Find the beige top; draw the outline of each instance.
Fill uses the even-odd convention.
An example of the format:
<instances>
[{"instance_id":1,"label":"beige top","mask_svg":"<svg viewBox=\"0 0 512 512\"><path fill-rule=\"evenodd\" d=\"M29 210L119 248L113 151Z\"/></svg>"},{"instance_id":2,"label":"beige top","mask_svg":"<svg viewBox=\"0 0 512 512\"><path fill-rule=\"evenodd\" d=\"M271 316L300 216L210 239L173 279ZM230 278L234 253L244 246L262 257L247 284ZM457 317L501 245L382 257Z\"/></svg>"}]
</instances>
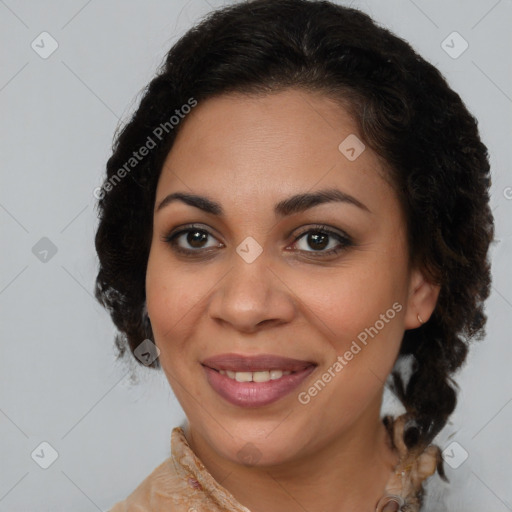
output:
<instances>
[{"instance_id":1,"label":"beige top","mask_svg":"<svg viewBox=\"0 0 512 512\"><path fill-rule=\"evenodd\" d=\"M189 446L181 427L174 427L171 436L171 455L148 475L126 499L115 504L108 512L250 512L250 510L239 503L234 496L215 480ZM376 506L376 512L419 512L422 502L422 482L435 472L440 456L440 450L436 445L430 445L423 452L414 451L408 452L403 441L403 429L407 416L403 415L394 420L392 427L394 447L397 449L400 459L388 481L385 494Z\"/></svg>"}]
</instances>

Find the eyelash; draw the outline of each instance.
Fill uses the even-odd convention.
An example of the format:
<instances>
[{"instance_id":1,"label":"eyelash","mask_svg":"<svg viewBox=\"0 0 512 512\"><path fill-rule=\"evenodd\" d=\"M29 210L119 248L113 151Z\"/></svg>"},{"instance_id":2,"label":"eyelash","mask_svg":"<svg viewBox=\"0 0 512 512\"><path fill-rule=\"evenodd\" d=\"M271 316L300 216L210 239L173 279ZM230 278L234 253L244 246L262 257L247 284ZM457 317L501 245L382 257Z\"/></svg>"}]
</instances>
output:
<instances>
[{"instance_id":1,"label":"eyelash","mask_svg":"<svg viewBox=\"0 0 512 512\"><path fill-rule=\"evenodd\" d=\"M336 248L325 251L300 251L308 254L312 253L314 258L321 258L333 256L341 252L349 247L353 246L353 242L348 236L334 231L323 225L317 225L298 234L292 244L293 245L306 235L311 233L327 235L336 239L340 243ZM215 238L208 230L195 225L188 225L176 232L172 232L162 237L163 241L171 245L172 250L179 253L191 256L204 256L204 252L208 250L200 249L192 250L184 249L177 244L177 239L182 235L195 231L199 231Z\"/></svg>"}]
</instances>

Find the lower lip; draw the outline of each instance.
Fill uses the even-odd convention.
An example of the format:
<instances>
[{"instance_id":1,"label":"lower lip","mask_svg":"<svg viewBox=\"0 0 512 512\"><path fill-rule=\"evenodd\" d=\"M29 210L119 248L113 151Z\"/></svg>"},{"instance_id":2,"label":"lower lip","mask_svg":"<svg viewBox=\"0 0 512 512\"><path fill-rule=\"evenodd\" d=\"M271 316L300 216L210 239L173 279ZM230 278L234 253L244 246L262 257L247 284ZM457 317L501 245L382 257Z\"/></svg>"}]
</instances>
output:
<instances>
[{"instance_id":1,"label":"lower lip","mask_svg":"<svg viewBox=\"0 0 512 512\"><path fill-rule=\"evenodd\" d=\"M263 383L245 382L239 382L226 376L221 374L217 371L203 365L207 378L212 387L219 395L232 404L241 407L261 407L272 403L289 394L303 382L314 370L317 366L311 366L301 371L287 375L283 375L280 379L272 380Z\"/></svg>"}]
</instances>

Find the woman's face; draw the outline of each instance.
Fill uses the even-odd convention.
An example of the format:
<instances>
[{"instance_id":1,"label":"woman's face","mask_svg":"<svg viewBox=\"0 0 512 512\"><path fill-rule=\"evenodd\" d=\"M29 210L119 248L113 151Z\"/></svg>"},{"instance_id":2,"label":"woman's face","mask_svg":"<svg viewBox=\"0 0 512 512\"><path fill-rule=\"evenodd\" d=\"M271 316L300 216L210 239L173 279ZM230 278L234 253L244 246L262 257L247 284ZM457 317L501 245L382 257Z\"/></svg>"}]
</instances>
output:
<instances>
[{"instance_id":1,"label":"woman's face","mask_svg":"<svg viewBox=\"0 0 512 512\"><path fill-rule=\"evenodd\" d=\"M395 192L382 177L382 165L369 147L362 147L355 122L338 104L323 96L294 89L261 97L226 95L200 103L188 114L163 167L156 193L153 236L146 275L147 307L162 367L188 419L191 432L205 441L218 455L237 463L275 464L317 452L339 438L376 429L384 382L393 367L405 329L418 327L417 313L426 321L434 308L438 293L417 271L409 269L404 220ZM193 205L179 198L160 204L170 193L200 196ZM316 194L329 190L322 200L296 199L303 194Z\"/></svg>"}]
</instances>

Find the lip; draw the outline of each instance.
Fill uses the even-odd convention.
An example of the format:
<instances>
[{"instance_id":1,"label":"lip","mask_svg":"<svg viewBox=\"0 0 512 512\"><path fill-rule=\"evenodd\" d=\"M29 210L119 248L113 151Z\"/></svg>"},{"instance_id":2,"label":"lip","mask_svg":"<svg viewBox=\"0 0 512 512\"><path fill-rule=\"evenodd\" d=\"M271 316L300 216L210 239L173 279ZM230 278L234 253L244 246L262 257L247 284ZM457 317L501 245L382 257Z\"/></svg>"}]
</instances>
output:
<instances>
[{"instance_id":1,"label":"lip","mask_svg":"<svg viewBox=\"0 0 512 512\"><path fill-rule=\"evenodd\" d=\"M271 404L288 395L302 383L317 367L316 363L266 354L255 356L243 356L236 354L222 354L205 360L201 363L205 372L207 380L214 391L232 405L249 408L260 407ZM250 382L239 382L219 373L220 369L224 370L252 372L262 370L276 369L295 372L288 375L284 375L278 379L260 383Z\"/></svg>"},{"instance_id":2,"label":"lip","mask_svg":"<svg viewBox=\"0 0 512 512\"><path fill-rule=\"evenodd\" d=\"M253 372L273 369L278 370L297 372L313 365L317 365L314 361L301 360L269 354L262 354L254 356L246 356L239 354L229 353L227 354L222 354L208 358L202 361L201 364L215 370L226 370L244 372Z\"/></svg>"}]
</instances>

